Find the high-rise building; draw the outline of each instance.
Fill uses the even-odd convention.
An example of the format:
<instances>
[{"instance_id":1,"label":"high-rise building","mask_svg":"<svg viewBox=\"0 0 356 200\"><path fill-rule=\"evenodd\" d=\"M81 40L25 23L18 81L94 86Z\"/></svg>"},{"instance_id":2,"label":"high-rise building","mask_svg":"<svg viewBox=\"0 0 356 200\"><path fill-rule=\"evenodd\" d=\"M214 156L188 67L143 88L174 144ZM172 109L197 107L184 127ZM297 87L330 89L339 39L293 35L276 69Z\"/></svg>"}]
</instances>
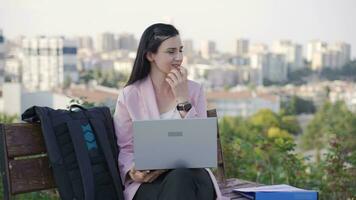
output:
<instances>
[{"instance_id":1,"label":"high-rise building","mask_svg":"<svg viewBox=\"0 0 356 200\"><path fill-rule=\"evenodd\" d=\"M302 46L298 44L294 44L289 40L281 40L273 42L272 53L284 55L288 66L288 72L292 72L302 68L304 67L303 60L302 50Z\"/></svg>"},{"instance_id":2,"label":"high-rise building","mask_svg":"<svg viewBox=\"0 0 356 200\"><path fill-rule=\"evenodd\" d=\"M342 67L345 64L351 60L351 45L343 42L337 42L330 46L330 48L331 50L339 52L340 56L338 59L339 61L335 66L338 68Z\"/></svg>"},{"instance_id":3,"label":"high-rise building","mask_svg":"<svg viewBox=\"0 0 356 200\"><path fill-rule=\"evenodd\" d=\"M249 53L255 54L256 53L267 53L269 50L268 45L267 45L263 43L254 43L256 44L252 44L249 48Z\"/></svg>"},{"instance_id":4,"label":"high-rise building","mask_svg":"<svg viewBox=\"0 0 356 200\"><path fill-rule=\"evenodd\" d=\"M236 44L236 51L237 55L241 56L244 55L248 54L249 52L249 40L245 39L237 39Z\"/></svg>"},{"instance_id":5,"label":"high-rise building","mask_svg":"<svg viewBox=\"0 0 356 200\"><path fill-rule=\"evenodd\" d=\"M202 57L206 59L210 59L212 56L212 55L216 53L216 43L213 41L202 41L201 44L201 52L200 52Z\"/></svg>"},{"instance_id":6,"label":"high-rise building","mask_svg":"<svg viewBox=\"0 0 356 200\"><path fill-rule=\"evenodd\" d=\"M2 33L2 31L0 28L0 83L3 83L4 79L4 75L5 63L5 41L4 37Z\"/></svg>"},{"instance_id":7,"label":"high-rise building","mask_svg":"<svg viewBox=\"0 0 356 200\"><path fill-rule=\"evenodd\" d=\"M132 34L125 33L118 35L117 43L118 49L124 50L135 51L137 48L138 43L134 35Z\"/></svg>"},{"instance_id":8,"label":"high-rise building","mask_svg":"<svg viewBox=\"0 0 356 200\"><path fill-rule=\"evenodd\" d=\"M250 55L250 62L251 68L256 69L258 69L262 75L263 80L268 80L274 82L282 82L287 80L287 64L285 60L285 56L280 54L268 53L256 53Z\"/></svg>"},{"instance_id":9,"label":"high-rise building","mask_svg":"<svg viewBox=\"0 0 356 200\"><path fill-rule=\"evenodd\" d=\"M22 79L24 87L32 91L37 90L49 90L60 87L68 80L75 82L78 80L77 61L77 42L74 40L69 40L62 37L37 37L35 38L26 38L22 40L23 58L23 70Z\"/></svg>"},{"instance_id":10,"label":"high-rise building","mask_svg":"<svg viewBox=\"0 0 356 200\"><path fill-rule=\"evenodd\" d=\"M93 40L91 36L81 36L77 38L78 40L78 48L83 49L90 49L90 50L94 49Z\"/></svg>"},{"instance_id":11,"label":"high-rise building","mask_svg":"<svg viewBox=\"0 0 356 200\"><path fill-rule=\"evenodd\" d=\"M187 39L183 41L183 49L184 55L189 56L193 56L194 54L194 47L193 40L189 39Z\"/></svg>"},{"instance_id":12,"label":"high-rise building","mask_svg":"<svg viewBox=\"0 0 356 200\"><path fill-rule=\"evenodd\" d=\"M324 68L340 69L344 65L351 60L351 47L349 44L342 42L338 42L331 45L329 45L325 42L317 41L312 41L308 43L308 54L311 64L311 68L314 70L320 70Z\"/></svg>"},{"instance_id":13,"label":"high-rise building","mask_svg":"<svg viewBox=\"0 0 356 200\"><path fill-rule=\"evenodd\" d=\"M315 52L316 53L323 51L325 51L327 47L327 43L319 40L312 40L314 41L310 41L307 45L307 60L308 62L312 62Z\"/></svg>"},{"instance_id":14,"label":"high-rise building","mask_svg":"<svg viewBox=\"0 0 356 200\"><path fill-rule=\"evenodd\" d=\"M107 52L112 51L118 48L117 47L117 46L114 34L106 32L98 35L97 38L96 50L100 52Z\"/></svg>"}]
</instances>

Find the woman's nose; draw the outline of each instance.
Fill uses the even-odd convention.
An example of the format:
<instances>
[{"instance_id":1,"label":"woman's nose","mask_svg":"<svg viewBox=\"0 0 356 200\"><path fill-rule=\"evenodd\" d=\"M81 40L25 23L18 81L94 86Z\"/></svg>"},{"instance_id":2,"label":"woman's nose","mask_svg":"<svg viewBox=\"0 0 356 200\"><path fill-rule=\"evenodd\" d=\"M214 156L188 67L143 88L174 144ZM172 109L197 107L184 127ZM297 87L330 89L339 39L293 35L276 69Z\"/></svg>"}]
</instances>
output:
<instances>
[{"instance_id":1,"label":"woman's nose","mask_svg":"<svg viewBox=\"0 0 356 200\"><path fill-rule=\"evenodd\" d=\"M174 59L179 61L183 59L183 53L181 52L179 52L175 54Z\"/></svg>"}]
</instances>

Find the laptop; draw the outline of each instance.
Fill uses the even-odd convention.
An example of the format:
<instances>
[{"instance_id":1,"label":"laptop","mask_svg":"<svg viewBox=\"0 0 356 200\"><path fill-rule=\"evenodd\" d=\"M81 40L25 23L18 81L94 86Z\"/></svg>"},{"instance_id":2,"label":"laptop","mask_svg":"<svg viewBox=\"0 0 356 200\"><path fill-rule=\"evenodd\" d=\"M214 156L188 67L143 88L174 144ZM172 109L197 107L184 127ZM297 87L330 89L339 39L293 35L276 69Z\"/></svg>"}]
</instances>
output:
<instances>
[{"instance_id":1,"label":"laptop","mask_svg":"<svg viewBox=\"0 0 356 200\"><path fill-rule=\"evenodd\" d=\"M135 169L140 170L169 169L184 168L204 168L217 167L217 120L214 116L214 118L195 119L175 119L153 120L133 121L134 144L134 155Z\"/></svg>"}]
</instances>

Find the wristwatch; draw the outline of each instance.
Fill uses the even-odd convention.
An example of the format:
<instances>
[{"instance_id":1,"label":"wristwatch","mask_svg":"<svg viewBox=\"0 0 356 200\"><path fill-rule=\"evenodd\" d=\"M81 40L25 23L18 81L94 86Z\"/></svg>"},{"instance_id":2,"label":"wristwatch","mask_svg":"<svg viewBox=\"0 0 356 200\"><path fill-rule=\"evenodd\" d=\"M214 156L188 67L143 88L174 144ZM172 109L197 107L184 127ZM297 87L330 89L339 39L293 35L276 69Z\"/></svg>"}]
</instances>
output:
<instances>
[{"instance_id":1,"label":"wristwatch","mask_svg":"<svg viewBox=\"0 0 356 200\"><path fill-rule=\"evenodd\" d=\"M187 112L192 108L192 104L190 102L186 101L187 102L179 103L177 105L177 110L179 111L183 111Z\"/></svg>"}]
</instances>

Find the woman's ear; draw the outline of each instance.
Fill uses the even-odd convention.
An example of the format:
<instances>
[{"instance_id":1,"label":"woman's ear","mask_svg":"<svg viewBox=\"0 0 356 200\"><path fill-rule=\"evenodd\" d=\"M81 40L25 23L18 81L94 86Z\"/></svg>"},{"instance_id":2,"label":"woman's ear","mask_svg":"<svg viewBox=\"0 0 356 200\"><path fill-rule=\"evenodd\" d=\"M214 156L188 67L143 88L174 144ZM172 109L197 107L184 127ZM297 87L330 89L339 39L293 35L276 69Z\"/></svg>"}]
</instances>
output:
<instances>
[{"instance_id":1,"label":"woman's ear","mask_svg":"<svg viewBox=\"0 0 356 200\"><path fill-rule=\"evenodd\" d=\"M151 62L155 61L154 60L154 56L152 52L147 52L146 55L147 60Z\"/></svg>"}]
</instances>

